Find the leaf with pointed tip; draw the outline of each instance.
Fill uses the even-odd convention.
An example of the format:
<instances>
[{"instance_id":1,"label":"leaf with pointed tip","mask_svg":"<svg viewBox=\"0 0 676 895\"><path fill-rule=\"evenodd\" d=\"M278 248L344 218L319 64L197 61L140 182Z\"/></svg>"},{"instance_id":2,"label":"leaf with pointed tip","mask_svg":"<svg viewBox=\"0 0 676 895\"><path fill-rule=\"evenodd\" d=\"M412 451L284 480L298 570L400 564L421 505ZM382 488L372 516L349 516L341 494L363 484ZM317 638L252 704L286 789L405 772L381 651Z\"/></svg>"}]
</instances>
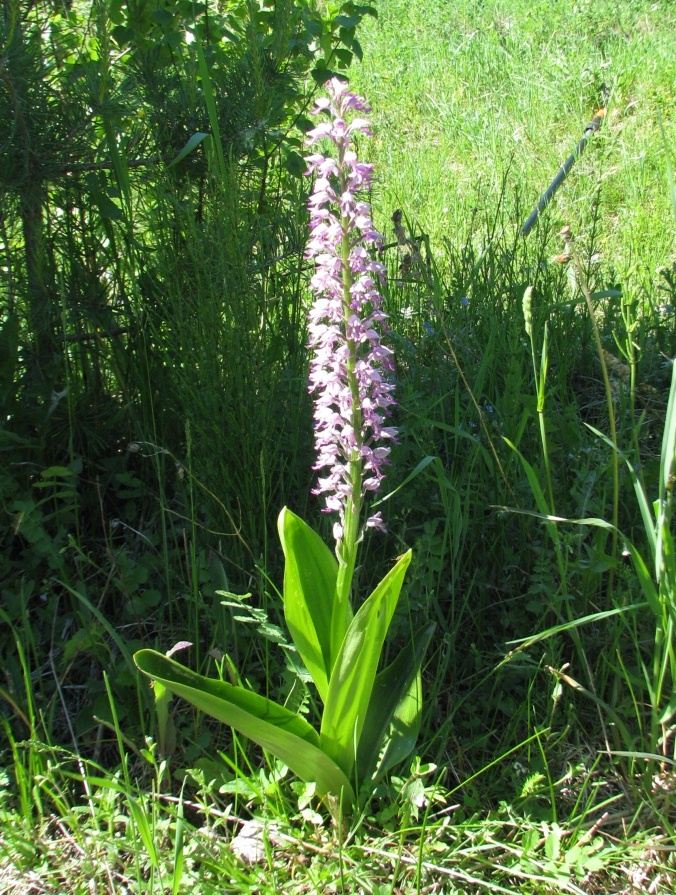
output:
<instances>
[{"instance_id":1,"label":"leaf with pointed tip","mask_svg":"<svg viewBox=\"0 0 676 895\"><path fill-rule=\"evenodd\" d=\"M436 626L432 623L424 626L414 634L410 648L402 649L390 665L377 674L359 744L357 763L359 782L369 780L376 771L381 775L395 764L405 759L414 747L419 732L421 708L421 686L419 669ZM386 750L379 762L384 745Z\"/></svg>"},{"instance_id":2,"label":"leaf with pointed tip","mask_svg":"<svg viewBox=\"0 0 676 895\"><path fill-rule=\"evenodd\" d=\"M350 777L355 763L356 751L367 714L383 644L398 600L406 571L413 555L409 549L398 561L359 609L348 628L332 671L321 725L320 746Z\"/></svg>"},{"instance_id":3,"label":"leaf with pointed tip","mask_svg":"<svg viewBox=\"0 0 676 895\"><path fill-rule=\"evenodd\" d=\"M319 748L319 738L315 729L302 717L260 695L225 682L204 677L156 651L144 649L134 654L134 662L142 673L159 682L171 692L183 698L202 711L237 730L257 743L285 763L293 773L305 782L315 782L318 796L330 794L342 800L346 806L354 803L354 792L348 779L339 766Z\"/></svg>"},{"instance_id":4,"label":"leaf with pointed tip","mask_svg":"<svg viewBox=\"0 0 676 895\"><path fill-rule=\"evenodd\" d=\"M421 672L417 671L407 691L395 709L390 726L385 738L385 747L377 767L377 773L379 777L386 773L389 769L402 762L409 756L415 747L420 730L422 715L422 679Z\"/></svg>"},{"instance_id":5,"label":"leaf with pointed tip","mask_svg":"<svg viewBox=\"0 0 676 895\"><path fill-rule=\"evenodd\" d=\"M320 697L326 702L331 671L331 623L338 570L337 560L316 532L290 510L283 508L278 519L279 534L285 557L284 588L284 612L287 625L300 656L316 684ZM347 622L352 620L350 611Z\"/></svg>"}]
</instances>

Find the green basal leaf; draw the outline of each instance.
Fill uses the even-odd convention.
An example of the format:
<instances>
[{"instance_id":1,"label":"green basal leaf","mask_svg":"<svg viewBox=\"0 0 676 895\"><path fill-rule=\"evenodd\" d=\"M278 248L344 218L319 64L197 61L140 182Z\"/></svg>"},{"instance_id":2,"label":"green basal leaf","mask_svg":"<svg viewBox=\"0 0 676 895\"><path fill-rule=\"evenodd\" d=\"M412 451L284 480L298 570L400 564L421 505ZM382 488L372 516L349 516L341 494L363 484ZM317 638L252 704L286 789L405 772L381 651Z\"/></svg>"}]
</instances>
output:
<instances>
[{"instance_id":1,"label":"green basal leaf","mask_svg":"<svg viewBox=\"0 0 676 895\"><path fill-rule=\"evenodd\" d=\"M419 735L422 716L422 683L421 672L417 671L409 687L394 712L388 732L385 738L385 748L377 767L377 773L378 777L382 776L386 771L405 760L411 753L415 747Z\"/></svg>"},{"instance_id":2,"label":"green basal leaf","mask_svg":"<svg viewBox=\"0 0 676 895\"><path fill-rule=\"evenodd\" d=\"M357 759L357 774L360 782L371 779L377 770L379 775L407 757L414 747L419 732L421 709L421 690L419 669L436 626L432 623L424 626L415 633L410 647L402 649L392 663L377 674L359 744Z\"/></svg>"},{"instance_id":3,"label":"green basal leaf","mask_svg":"<svg viewBox=\"0 0 676 895\"><path fill-rule=\"evenodd\" d=\"M214 705L223 704L248 713L255 717L317 745L319 741L316 730L309 724L303 716L295 714L286 708L250 690L219 680L208 678L189 669L172 659L154 650L144 649L135 653L134 661L138 669L148 676L156 680L174 694L183 696L183 690L192 690L199 691L201 702L205 699L212 700ZM202 709L212 715L211 709ZM192 702L192 697L188 696L188 700Z\"/></svg>"},{"instance_id":4,"label":"green basal leaf","mask_svg":"<svg viewBox=\"0 0 676 895\"><path fill-rule=\"evenodd\" d=\"M141 650L134 655L134 662L142 673L157 681L169 691L185 699L197 708L248 737L281 760L304 782L315 782L317 796L329 794L343 800L345 806L355 804L354 792L348 779L339 766L319 748L319 735L304 718L260 695L222 681L206 678L153 650Z\"/></svg>"},{"instance_id":5,"label":"green basal leaf","mask_svg":"<svg viewBox=\"0 0 676 895\"><path fill-rule=\"evenodd\" d=\"M398 561L360 608L350 623L332 671L321 727L320 747L350 776L354 767L357 747L367 715L381 651L400 593L406 571L413 555L409 549Z\"/></svg>"},{"instance_id":6,"label":"green basal leaf","mask_svg":"<svg viewBox=\"0 0 676 895\"><path fill-rule=\"evenodd\" d=\"M318 535L302 520L285 507L281 512L278 521L278 529L285 557L284 588L284 612L287 625L294 643L317 687L320 697L326 702L331 671L331 622L338 570L337 560ZM351 613L346 621L351 622Z\"/></svg>"}]
</instances>

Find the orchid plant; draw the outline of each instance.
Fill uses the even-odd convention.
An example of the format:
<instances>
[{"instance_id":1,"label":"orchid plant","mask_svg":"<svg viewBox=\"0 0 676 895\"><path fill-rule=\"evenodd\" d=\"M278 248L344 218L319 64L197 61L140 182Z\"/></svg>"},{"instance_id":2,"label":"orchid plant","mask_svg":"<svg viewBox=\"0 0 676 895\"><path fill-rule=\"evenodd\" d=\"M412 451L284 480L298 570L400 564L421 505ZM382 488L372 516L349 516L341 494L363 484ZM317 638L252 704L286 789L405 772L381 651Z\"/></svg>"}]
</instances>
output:
<instances>
[{"instance_id":1,"label":"orchid plant","mask_svg":"<svg viewBox=\"0 0 676 895\"><path fill-rule=\"evenodd\" d=\"M435 626L425 625L387 667L377 670L412 552L404 553L355 613L351 601L358 548L365 528L385 529L380 512L362 519L366 495L379 490L397 429L385 424L395 402L391 351L381 342L387 326L379 289L386 269L372 256L383 239L373 226L369 204L362 197L372 181L372 166L359 161L354 146L355 134L370 135L366 103L336 77L325 85L329 96L318 101L313 114L329 116L308 133L309 146L326 140L333 152L308 156L308 175L316 176L309 204L311 233L306 256L316 264L311 283L315 298L309 317L309 345L312 351L309 387L314 399L316 470L321 471L314 494L323 495L326 513L334 513L335 554L307 524L285 507L277 523L285 560L283 596L285 617L293 642L316 687L324 707L319 732L302 716L250 690L201 676L154 650L141 650L134 655L137 667L154 681L156 692L176 694L253 740L285 763L299 778L315 786L315 794L348 811L357 804L360 790L369 793L374 781L392 765L404 759L414 747L420 727L421 701L420 665Z\"/></svg>"}]
</instances>

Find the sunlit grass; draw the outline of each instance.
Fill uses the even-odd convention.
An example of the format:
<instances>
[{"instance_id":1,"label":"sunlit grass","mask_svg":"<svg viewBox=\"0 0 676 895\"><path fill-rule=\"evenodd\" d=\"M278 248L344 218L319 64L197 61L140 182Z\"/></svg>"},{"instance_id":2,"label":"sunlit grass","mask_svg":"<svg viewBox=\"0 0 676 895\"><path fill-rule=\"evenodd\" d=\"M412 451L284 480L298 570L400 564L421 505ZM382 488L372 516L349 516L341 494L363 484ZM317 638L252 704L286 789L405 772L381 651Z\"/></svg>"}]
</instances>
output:
<instances>
[{"instance_id":1,"label":"sunlit grass","mask_svg":"<svg viewBox=\"0 0 676 895\"><path fill-rule=\"evenodd\" d=\"M490 216L501 201L508 207L510 231L514 234L576 144L599 106L608 107L606 122L570 175L550 210L553 231L565 224L591 239L605 262L625 271L638 266L643 274L670 260L673 248L659 120L673 136L672 111L676 90L676 31L670 5L645 2L584 2L573 4L494 2L427 3L386 0L378 4L379 18L364 24L365 59L352 73L352 81L373 103L376 135L372 152L382 184L374 199L385 225L394 208L400 207L438 242L444 236L456 242L466 232L472 210Z\"/></svg>"},{"instance_id":2,"label":"sunlit grass","mask_svg":"<svg viewBox=\"0 0 676 895\"><path fill-rule=\"evenodd\" d=\"M302 799L302 788L282 783L287 796L280 800L275 779L280 769L251 776L248 800L242 787L240 809L236 810L206 773L193 772L191 794L162 792L148 780L149 767L135 769L142 778L130 790L121 779L88 762L79 778L70 755L54 750L55 765L38 780L45 812L30 821L8 811L4 786L0 790L0 865L3 893L88 895L92 892L123 893L193 893L204 895L220 892L300 893L325 891L345 893L424 892L513 892L515 886L527 893L669 891L670 876L658 858L663 841L643 828L641 813L634 812L617 782L597 767L570 766L561 779L550 781L558 798L569 804L570 818L557 818L549 802L548 767L531 774L524 765L528 743L501 765L509 768L510 793L495 809L470 810L459 793L442 785L436 768L417 765L410 776L395 780L367 815L357 818L341 843L331 825ZM86 783L91 810L72 798L74 784Z\"/></svg>"}]
</instances>

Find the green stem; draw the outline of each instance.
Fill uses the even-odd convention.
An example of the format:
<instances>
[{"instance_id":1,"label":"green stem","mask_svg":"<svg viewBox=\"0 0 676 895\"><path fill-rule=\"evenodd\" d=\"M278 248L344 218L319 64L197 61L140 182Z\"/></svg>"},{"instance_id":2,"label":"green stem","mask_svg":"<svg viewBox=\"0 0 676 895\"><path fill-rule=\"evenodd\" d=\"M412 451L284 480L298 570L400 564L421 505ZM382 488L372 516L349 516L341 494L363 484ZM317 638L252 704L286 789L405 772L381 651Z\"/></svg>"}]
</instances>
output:
<instances>
[{"instance_id":1,"label":"green stem","mask_svg":"<svg viewBox=\"0 0 676 895\"><path fill-rule=\"evenodd\" d=\"M611 555L614 561L617 556L619 513L619 452L612 392L601 340L591 296L582 266L576 253L572 252L572 258L576 274L585 298L591 322L597 353L601 366L609 420L610 436L614 449L612 453L613 493L612 524L612 536ZM614 569L611 564L608 576L608 596L612 602L614 594Z\"/></svg>"},{"instance_id":2,"label":"green stem","mask_svg":"<svg viewBox=\"0 0 676 895\"><path fill-rule=\"evenodd\" d=\"M351 394L352 409L351 422L356 442L349 461L351 493L346 502L342 536L337 545L337 553L339 564L336 588L336 598L332 615L332 643L341 643L349 608L359 537L359 528L362 504L362 473L363 461L361 454L363 431L363 419L360 402L358 381L356 376L357 346L354 340L347 338L348 356L346 364L347 378ZM341 215L341 222L343 235L341 249L343 288L343 323L346 334L351 313L351 288L353 284L353 277L350 265L350 223L346 215ZM340 147L338 163L340 178L341 194L347 190L347 183L344 171L344 149Z\"/></svg>"}]
</instances>

